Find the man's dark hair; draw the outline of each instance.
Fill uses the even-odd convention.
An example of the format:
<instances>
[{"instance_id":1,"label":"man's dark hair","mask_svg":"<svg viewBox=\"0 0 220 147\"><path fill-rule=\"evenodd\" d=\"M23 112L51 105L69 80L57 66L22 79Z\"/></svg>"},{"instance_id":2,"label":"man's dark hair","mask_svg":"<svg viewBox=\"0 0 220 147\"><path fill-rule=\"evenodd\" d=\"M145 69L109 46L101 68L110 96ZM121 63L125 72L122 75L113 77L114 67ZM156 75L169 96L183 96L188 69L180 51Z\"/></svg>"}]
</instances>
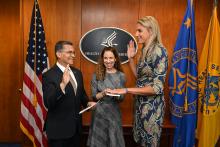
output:
<instances>
[{"instance_id":1,"label":"man's dark hair","mask_svg":"<svg viewBox=\"0 0 220 147\"><path fill-rule=\"evenodd\" d=\"M55 53L57 53L57 52L62 50L64 45L73 45L72 42L68 41L58 41L55 46Z\"/></svg>"}]
</instances>

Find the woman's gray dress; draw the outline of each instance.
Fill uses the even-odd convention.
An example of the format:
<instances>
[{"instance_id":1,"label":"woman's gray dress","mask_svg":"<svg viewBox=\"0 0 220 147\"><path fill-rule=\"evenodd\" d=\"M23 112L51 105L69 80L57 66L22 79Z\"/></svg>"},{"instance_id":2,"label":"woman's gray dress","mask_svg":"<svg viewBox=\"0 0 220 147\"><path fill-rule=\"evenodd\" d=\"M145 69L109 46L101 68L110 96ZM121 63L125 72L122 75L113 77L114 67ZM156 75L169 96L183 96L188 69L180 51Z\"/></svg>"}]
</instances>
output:
<instances>
[{"instance_id":1,"label":"woman's gray dress","mask_svg":"<svg viewBox=\"0 0 220 147\"><path fill-rule=\"evenodd\" d=\"M92 113L92 118L87 144L87 146L92 147L125 147L125 143L124 142L122 126L120 109L118 103L122 101L124 97L122 96L119 97L105 96L98 103ZM96 76L94 73L91 83L92 96L95 101L97 101L95 97L97 93L102 91L107 88L113 89L116 88L123 88L125 83L125 77L124 73L118 71L115 73L106 73L106 75L104 81L98 81L96 80Z\"/></svg>"}]
</instances>

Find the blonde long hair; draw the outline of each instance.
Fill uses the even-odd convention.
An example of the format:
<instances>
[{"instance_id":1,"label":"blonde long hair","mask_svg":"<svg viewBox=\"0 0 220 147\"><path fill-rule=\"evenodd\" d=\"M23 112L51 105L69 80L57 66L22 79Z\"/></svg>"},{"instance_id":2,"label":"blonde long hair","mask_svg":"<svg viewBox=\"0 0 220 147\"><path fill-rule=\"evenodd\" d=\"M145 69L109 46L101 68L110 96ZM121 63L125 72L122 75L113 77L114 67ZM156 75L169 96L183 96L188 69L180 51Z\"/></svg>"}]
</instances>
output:
<instances>
[{"instance_id":1,"label":"blonde long hair","mask_svg":"<svg viewBox=\"0 0 220 147\"><path fill-rule=\"evenodd\" d=\"M138 23L146 28L147 28L148 31L151 32L151 35L147 43L148 44L144 44L143 49L142 56L142 60L144 60L149 49L149 47L156 45L154 44L158 44L162 46L163 46L161 38L161 35L159 25L157 21L154 17L150 16L146 16L142 18L137 21L137 23Z\"/></svg>"}]
</instances>

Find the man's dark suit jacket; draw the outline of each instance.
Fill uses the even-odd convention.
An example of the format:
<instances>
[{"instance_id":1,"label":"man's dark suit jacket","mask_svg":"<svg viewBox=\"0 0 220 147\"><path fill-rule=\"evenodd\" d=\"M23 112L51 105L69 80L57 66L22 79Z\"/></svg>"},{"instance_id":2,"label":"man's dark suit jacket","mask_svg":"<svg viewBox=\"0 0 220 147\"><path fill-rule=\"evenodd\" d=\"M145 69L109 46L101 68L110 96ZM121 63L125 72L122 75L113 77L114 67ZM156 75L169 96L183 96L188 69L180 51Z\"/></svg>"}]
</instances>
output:
<instances>
[{"instance_id":1,"label":"man's dark suit jacket","mask_svg":"<svg viewBox=\"0 0 220 147\"><path fill-rule=\"evenodd\" d=\"M60 84L62 80L63 73L56 64L49 70L43 74L43 93L44 103L47 108L48 108L47 117L45 123L44 128L46 131L48 139L60 139L69 138L73 136L81 130L82 124L82 119L79 113L82 104L85 108L86 107L88 100L88 98L84 88L83 81L82 73L78 69L71 67L71 69L76 79L77 83L77 91L75 96L74 90L70 82L67 85L65 89L65 95L62 91L60 87Z\"/></svg>"}]
</instances>

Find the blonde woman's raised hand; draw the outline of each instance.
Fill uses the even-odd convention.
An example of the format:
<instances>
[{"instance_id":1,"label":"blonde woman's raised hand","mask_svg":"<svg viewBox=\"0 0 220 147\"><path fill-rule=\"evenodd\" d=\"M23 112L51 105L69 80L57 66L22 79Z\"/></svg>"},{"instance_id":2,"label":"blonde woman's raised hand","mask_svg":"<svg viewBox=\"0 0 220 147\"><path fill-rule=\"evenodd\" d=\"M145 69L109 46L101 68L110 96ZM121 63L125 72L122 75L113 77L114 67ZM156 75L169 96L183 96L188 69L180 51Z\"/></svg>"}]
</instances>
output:
<instances>
[{"instance_id":1,"label":"blonde woman's raised hand","mask_svg":"<svg viewBox=\"0 0 220 147\"><path fill-rule=\"evenodd\" d=\"M127 46L127 55L129 59L134 57L136 53L134 43L134 41L130 40L128 45Z\"/></svg>"}]
</instances>

